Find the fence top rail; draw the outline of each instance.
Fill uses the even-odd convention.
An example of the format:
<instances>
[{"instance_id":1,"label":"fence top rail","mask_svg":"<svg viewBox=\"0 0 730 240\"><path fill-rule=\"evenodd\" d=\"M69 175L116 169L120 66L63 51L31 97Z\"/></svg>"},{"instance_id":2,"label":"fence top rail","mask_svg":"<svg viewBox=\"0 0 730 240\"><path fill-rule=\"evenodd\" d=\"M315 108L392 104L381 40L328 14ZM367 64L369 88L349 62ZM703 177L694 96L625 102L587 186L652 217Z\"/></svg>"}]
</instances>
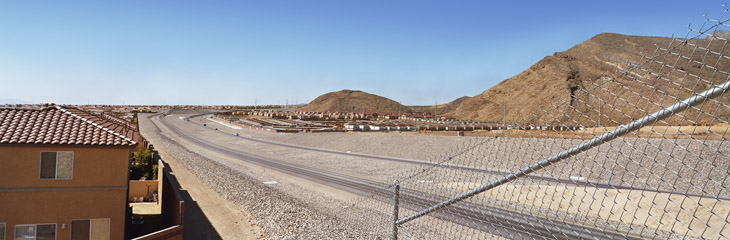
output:
<instances>
[{"instance_id":1,"label":"fence top rail","mask_svg":"<svg viewBox=\"0 0 730 240\"><path fill-rule=\"evenodd\" d=\"M622 136L630 132L671 116L676 113L681 112L691 107L703 103L708 100L719 96L726 92L730 89L730 79L722 84L714 87L650 114L632 122L622 125L615 129L589 140L584 141L573 147L535 163L505 175L500 178L438 203L421 211L412 214L397 221L396 224L399 225L408 222L442 208L458 202L521 177L575 155L611 140Z\"/></svg>"},{"instance_id":2,"label":"fence top rail","mask_svg":"<svg viewBox=\"0 0 730 240\"><path fill-rule=\"evenodd\" d=\"M164 229L144 235L133 239L134 240L157 239L155 238L160 237L166 236L169 234L174 234L179 232L183 230L183 225L175 225Z\"/></svg>"}]
</instances>

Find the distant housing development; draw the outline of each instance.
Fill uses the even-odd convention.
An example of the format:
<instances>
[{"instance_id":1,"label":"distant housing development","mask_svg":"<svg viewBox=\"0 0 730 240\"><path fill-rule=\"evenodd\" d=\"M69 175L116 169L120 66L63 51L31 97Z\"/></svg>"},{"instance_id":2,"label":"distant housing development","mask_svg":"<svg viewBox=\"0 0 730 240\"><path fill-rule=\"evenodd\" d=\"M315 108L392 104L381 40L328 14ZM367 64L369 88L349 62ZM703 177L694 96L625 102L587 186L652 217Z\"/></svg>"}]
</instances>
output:
<instances>
[{"instance_id":1,"label":"distant housing development","mask_svg":"<svg viewBox=\"0 0 730 240\"><path fill-rule=\"evenodd\" d=\"M47 106L43 108L0 108L0 183L0 239L124 239L127 209L128 180L130 157L138 144L139 135L127 123L102 114L96 115L71 107Z\"/></svg>"}]
</instances>

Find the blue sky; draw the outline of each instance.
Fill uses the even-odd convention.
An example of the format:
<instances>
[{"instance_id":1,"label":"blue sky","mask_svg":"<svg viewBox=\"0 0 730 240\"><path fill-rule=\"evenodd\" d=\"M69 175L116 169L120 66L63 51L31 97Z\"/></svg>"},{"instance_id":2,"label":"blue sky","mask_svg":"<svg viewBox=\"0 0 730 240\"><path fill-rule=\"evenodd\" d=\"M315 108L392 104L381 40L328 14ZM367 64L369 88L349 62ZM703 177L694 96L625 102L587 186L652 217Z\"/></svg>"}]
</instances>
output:
<instances>
[{"instance_id":1,"label":"blue sky","mask_svg":"<svg viewBox=\"0 0 730 240\"><path fill-rule=\"evenodd\" d=\"M409 105L443 103L464 95L473 96L524 70L547 55L562 51L601 32L655 36L685 35L688 23L703 24L705 13L716 18L723 12L720 1L663 1L654 3L645 1L423 1L46 1L16 1L0 3L0 99L17 99L32 103L51 102L62 104L232 104L241 105L264 104L305 103L324 93L344 89L357 89L387 97Z\"/></svg>"}]
</instances>

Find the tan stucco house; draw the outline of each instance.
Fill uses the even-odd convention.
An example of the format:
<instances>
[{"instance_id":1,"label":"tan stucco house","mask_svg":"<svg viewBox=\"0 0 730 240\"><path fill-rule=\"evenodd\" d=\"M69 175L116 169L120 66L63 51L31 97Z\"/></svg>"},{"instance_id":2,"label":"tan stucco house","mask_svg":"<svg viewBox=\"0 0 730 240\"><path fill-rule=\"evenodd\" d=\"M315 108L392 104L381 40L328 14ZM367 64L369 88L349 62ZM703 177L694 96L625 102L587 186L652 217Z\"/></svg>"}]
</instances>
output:
<instances>
[{"instance_id":1,"label":"tan stucco house","mask_svg":"<svg viewBox=\"0 0 730 240\"><path fill-rule=\"evenodd\" d=\"M124 239L127 208L127 194L130 157L137 144L138 133L130 130L130 126L108 117L94 115L72 107L51 106L43 108L18 108L0 107L0 240L13 239Z\"/></svg>"}]
</instances>

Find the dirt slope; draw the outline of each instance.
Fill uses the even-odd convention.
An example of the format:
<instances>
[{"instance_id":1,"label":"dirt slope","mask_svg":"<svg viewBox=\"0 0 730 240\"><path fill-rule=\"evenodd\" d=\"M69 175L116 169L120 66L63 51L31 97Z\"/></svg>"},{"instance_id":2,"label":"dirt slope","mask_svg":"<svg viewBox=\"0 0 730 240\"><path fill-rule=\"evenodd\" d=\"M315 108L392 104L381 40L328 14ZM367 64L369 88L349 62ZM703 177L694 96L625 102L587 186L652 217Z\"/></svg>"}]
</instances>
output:
<instances>
[{"instance_id":1,"label":"dirt slope","mask_svg":"<svg viewBox=\"0 0 730 240\"><path fill-rule=\"evenodd\" d=\"M504 104L507 104L507 121L520 123L584 125L589 126L598 125L599 117L598 110L601 106L601 125L614 125L644 116L646 111L656 111L660 106L667 106L690 95L694 91L702 91L711 86L709 82L716 84L722 83L728 76L720 73L713 74L712 69L700 66L704 56L700 48L692 55L693 46L708 47L728 55L729 49L722 50L722 41L705 39L688 41L691 44L682 44L684 40L658 37L631 36L609 33L602 33L563 52L557 52L552 56L548 56L521 73L465 101L448 114L457 118L498 122L503 122ZM640 67L647 71L635 70L621 77L613 78L617 68L621 71L628 69L627 60L635 63L641 59L641 52L652 56L663 51L656 51L656 46L672 49L671 53L680 54L690 58L680 58L672 54L666 54L656 57L657 61L644 62ZM669 120L669 124L687 124L685 118L698 123L712 119L709 115L701 114L695 109L682 116L675 117ZM730 69L730 60L711 54L703 61L709 64L717 64L717 69ZM717 114L728 120L730 114L726 106L721 106ZM717 103L707 103L702 106L703 111L712 112L716 107ZM663 66L662 61L677 66L677 70ZM730 100L726 95L721 101L727 104ZM697 79L691 75L701 76L705 81ZM663 78L656 78L658 72Z\"/></svg>"},{"instance_id":2,"label":"dirt slope","mask_svg":"<svg viewBox=\"0 0 730 240\"><path fill-rule=\"evenodd\" d=\"M357 90L342 90L340 91L327 93L318 97L305 106L298 108L303 111L334 112L336 111L345 112L357 111L355 112L379 112L383 113L388 112L394 113L401 112L405 112L410 111L408 107L402 105L397 102L387 98Z\"/></svg>"}]
</instances>

